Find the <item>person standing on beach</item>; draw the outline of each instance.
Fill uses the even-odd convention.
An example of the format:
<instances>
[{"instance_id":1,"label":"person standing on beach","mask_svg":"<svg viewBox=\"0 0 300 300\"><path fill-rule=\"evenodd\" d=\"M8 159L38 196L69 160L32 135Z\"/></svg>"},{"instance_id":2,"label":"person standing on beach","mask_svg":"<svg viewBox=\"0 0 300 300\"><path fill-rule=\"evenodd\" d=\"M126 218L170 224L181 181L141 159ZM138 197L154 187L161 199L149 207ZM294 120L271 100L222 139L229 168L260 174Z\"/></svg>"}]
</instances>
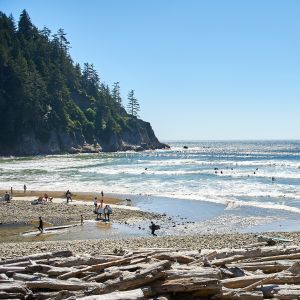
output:
<instances>
[{"instance_id":1,"label":"person standing on beach","mask_svg":"<svg viewBox=\"0 0 300 300\"><path fill-rule=\"evenodd\" d=\"M82 213L81 216L81 225L83 225L84 221Z\"/></svg>"},{"instance_id":2,"label":"person standing on beach","mask_svg":"<svg viewBox=\"0 0 300 300\"><path fill-rule=\"evenodd\" d=\"M40 215L39 220L39 225L37 229L42 233L43 231L43 221Z\"/></svg>"},{"instance_id":3,"label":"person standing on beach","mask_svg":"<svg viewBox=\"0 0 300 300\"><path fill-rule=\"evenodd\" d=\"M97 205L98 207L97 197L95 197L93 201L94 205L94 211L98 212L97 211Z\"/></svg>"},{"instance_id":4,"label":"person standing on beach","mask_svg":"<svg viewBox=\"0 0 300 300\"><path fill-rule=\"evenodd\" d=\"M66 193L67 203L69 203L70 199L72 202L71 194L72 193L68 190Z\"/></svg>"},{"instance_id":5,"label":"person standing on beach","mask_svg":"<svg viewBox=\"0 0 300 300\"><path fill-rule=\"evenodd\" d=\"M102 189L101 194L102 199L103 201L104 194Z\"/></svg>"},{"instance_id":6,"label":"person standing on beach","mask_svg":"<svg viewBox=\"0 0 300 300\"><path fill-rule=\"evenodd\" d=\"M24 184L23 189L24 189L24 193L26 193L27 188L26 184Z\"/></svg>"},{"instance_id":7,"label":"person standing on beach","mask_svg":"<svg viewBox=\"0 0 300 300\"><path fill-rule=\"evenodd\" d=\"M6 191L4 196L4 200L8 203L9 203L11 199L10 194Z\"/></svg>"},{"instance_id":8,"label":"person standing on beach","mask_svg":"<svg viewBox=\"0 0 300 300\"><path fill-rule=\"evenodd\" d=\"M11 186L11 196L13 193L13 188Z\"/></svg>"}]
</instances>

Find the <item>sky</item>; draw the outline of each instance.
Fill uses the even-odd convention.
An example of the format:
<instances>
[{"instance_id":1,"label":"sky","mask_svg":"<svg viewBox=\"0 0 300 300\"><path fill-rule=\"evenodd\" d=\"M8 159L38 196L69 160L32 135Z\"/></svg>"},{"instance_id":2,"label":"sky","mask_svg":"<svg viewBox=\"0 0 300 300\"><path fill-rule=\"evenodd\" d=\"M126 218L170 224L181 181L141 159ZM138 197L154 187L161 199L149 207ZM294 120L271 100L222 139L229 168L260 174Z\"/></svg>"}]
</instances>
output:
<instances>
[{"instance_id":1,"label":"sky","mask_svg":"<svg viewBox=\"0 0 300 300\"><path fill-rule=\"evenodd\" d=\"M60 28L64 29L71 44L70 53L74 61L82 65L86 62L93 63L100 75L100 79L111 86L116 80L120 82L123 101L126 107L128 90L134 89L141 107L140 116L143 120L150 122L158 138L163 141L175 140L282 139L300 139L300 17L300 1L256 0L185 0L89 0L85 1L73 0L0 0L0 10L7 14L12 13L17 21L23 8L27 10L34 25L41 29L46 25L54 34Z\"/></svg>"}]
</instances>

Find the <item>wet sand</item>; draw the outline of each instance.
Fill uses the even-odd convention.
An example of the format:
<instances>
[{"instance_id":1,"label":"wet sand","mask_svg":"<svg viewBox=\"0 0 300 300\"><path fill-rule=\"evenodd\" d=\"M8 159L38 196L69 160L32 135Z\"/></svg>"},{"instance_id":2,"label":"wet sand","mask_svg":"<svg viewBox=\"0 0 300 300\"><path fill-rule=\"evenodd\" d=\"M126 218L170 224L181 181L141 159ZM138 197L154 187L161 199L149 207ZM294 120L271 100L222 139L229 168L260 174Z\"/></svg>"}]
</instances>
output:
<instances>
[{"instance_id":1,"label":"wet sand","mask_svg":"<svg viewBox=\"0 0 300 300\"><path fill-rule=\"evenodd\" d=\"M214 218L201 222L193 222L183 218L173 218L167 215L142 211L129 207L118 205L116 203L126 204L121 199L109 197L103 201L112 204L114 211L110 221L121 224L127 228L124 235L114 236L108 239L104 236L99 235L99 238L86 240L85 236L81 238L51 241L46 239L41 242L26 242L26 238L20 242L2 242L0 237L0 257L4 258L50 251L68 249L73 251L77 254L111 253L116 249L134 249L144 247L171 248L175 249L182 248L193 249L216 248L222 248L226 247L235 248L257 242L255 235L250 233L236 233L234 229L245 225L250 226L254 224L265 223L268 219L230 216ZM45 193L40 191L26 192L19 191L18 193L14 192L14 197L11 203L0 202L0 220L3 224L0 229L9 224L31 224L38 219L38 216L42 216L46 226L65 224L75 222L79 223L81 213L85 220L95 220L96 216L93 212L93 195L88 193L76 193L76 200L67 204L63 192L47 192L50 197L55 196L53 202L42 205L31 205L31 200ZM293 239L293 244L300 244L300 232L270 232L264 235ZM158 237L148 236L150 219L163 226L158 232ZM129 231L140 229L139 237L130 236ZM274 220L270 218L270 222Z\"/></svg>"}]
</instances>

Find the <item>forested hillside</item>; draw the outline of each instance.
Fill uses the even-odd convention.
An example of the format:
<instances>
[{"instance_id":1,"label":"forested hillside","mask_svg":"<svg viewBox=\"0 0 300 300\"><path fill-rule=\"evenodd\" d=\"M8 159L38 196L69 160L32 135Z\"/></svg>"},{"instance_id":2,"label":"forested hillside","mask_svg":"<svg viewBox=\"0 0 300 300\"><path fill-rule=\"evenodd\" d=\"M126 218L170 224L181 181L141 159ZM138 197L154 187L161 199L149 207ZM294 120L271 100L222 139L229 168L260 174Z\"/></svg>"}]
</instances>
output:
<instances>
[{"instance_id":1,"label":"forested hillside","mask_svg":"<svg viewBox=\"0 0 300 300\"><path fill-rule=\"evenodd\" d=\"M0 155L29 155L47 153L134 150L162 148L167 146L160 143L155 136L150 124L139 119L137 114L139 106L132 90L129 94L129 113L124 109L120 95L120 87L118 81L111 88L103 82L92 64L86 63L82 67L78 64L74 63L69 53L70 46L63 29L54 34L47 28L40 30L33 25L27 12L24 9L17 24L12 17L0 12Z\"/></svg>"}]
</instances>

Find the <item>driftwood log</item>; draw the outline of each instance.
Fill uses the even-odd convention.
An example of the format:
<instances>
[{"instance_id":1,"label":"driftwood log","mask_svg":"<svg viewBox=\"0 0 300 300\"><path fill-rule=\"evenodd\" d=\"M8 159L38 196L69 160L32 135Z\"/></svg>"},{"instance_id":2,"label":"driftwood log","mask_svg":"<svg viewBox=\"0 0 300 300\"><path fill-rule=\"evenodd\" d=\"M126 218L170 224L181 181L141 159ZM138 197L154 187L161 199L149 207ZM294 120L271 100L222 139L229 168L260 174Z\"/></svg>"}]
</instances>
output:
<instances>
[{"instance_id":1,"label":"driftwood log","mask_svg":"<svg viewBox=\"0 0 300 300\"><path fill-rule=\"evenodd\" d=\"M263 242L240 249L228 249L192 251L185 249L140 249L128 251L120 251L120 255L76 256L70 250L55 252L51 252L0 261L0 299L57 299L118 300L165 299L171 300L188 299L233 299L246 300L269 299L300 299L300 248L293 246L266 246Z\"/></svg>"}]
</instances>

